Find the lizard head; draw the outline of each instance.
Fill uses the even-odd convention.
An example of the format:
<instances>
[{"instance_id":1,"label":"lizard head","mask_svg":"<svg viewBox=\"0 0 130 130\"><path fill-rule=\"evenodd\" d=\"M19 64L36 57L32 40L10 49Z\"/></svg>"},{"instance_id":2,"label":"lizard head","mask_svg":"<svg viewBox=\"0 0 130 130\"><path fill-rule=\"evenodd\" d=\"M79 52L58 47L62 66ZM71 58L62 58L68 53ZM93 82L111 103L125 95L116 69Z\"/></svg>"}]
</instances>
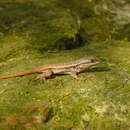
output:
<instances>
[{"instance_id":1,"label":"lizard head","mask_svg":"<svg viewBox=\"0 0 130 130\"><path fill-rule=\"evenodd\" d=\"M81 64L86 64L89 63L87 64L91 63L92 64L96 64L100 63L100 61L97 57L93 56L86 56L81 59Z\"/></svg>"},{"instance_id":2,"label":"lizard head","mask_svg":"<svg viewBox=\"0 0 130 130\"><path fill-rule=\"evenodd\" d=\"M88 56L84 57L80 59L80 63L76 66L77 72L79 72L83 71L88 68L95 65L100 63L99 59L97 57L93 56Z\"/></svg>"}]
</instances>

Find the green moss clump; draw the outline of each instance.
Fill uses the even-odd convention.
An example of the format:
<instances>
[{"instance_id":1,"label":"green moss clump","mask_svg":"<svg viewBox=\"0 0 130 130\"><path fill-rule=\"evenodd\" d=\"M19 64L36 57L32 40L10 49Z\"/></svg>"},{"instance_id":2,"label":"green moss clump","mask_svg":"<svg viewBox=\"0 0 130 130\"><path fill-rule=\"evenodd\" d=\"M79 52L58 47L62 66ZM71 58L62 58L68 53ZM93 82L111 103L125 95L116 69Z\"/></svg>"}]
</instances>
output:
<instances>
[{"instance_id":1,"label":"green moss clump","mask_svg":"<svg viewBox=\"0 0 130 130\"><path fill-rule=\"evenodd\" d=\"M102 16L94 16L96 17L92 17L84 20L83 23L83 27L85 30L86 34L88 34L90 36L91 40L96 41L104 41L111 33L109 22Z\"/></svg>"},{"instance_id":2,"label":"green moss clump","mask_svg":"<svg viewBox=\"0 0 130 130\"><path fill-rule=\"evenodd\" d=\"M33 2L25 2L21 3L17 2L7 2L1 3L2 9L0 17L1 21L0 22L0 29L2 34L5 35L9 34L13 36L15 35L19 36L23 36L30 44L33 48L42 49L52 49L60 46L56 44L60 41L62 38L71 40L72 38L73 42L78 32L78 27L77 22L75 18L71 16L71 12L67 9L61 8L62 7L57 7L56 3L49 4L50 0L48 4L44 4L41 6ZM71 47L71 42L70 45Z\"/></svg>"}]
</instances>

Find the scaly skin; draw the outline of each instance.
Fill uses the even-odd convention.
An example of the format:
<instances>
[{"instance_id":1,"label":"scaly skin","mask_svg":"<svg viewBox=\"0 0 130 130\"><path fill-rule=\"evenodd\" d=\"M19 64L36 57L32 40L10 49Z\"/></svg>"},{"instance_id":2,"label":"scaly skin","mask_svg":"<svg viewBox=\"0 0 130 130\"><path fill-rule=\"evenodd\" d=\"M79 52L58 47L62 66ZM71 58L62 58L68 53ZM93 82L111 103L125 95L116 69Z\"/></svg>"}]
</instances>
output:
<instances>
[{"instance_id":1,"label":"scaly skin","mask_svg":"<svg viewBox=\"0 0 130 130\"><path fill-rule=\"evenodd\" d=\"M7 79L9 78L22 76L36 73L43 73L39 75L38 78L43 80L44 79L49 78L53 75L51 74L61 74L59 73L65 74L69 74L76 79L78 79L77 75L76 74L86 69L87 68L88 68L99 63L99 61L96 57L92 56L88 56L84 57L78 60L66 63L58 64L46 65L41 67L35 68L31 70L28 70L23 72L12 74L7 75L3 76L0 77L0 79Z\"/></svg>"}]
</instances>

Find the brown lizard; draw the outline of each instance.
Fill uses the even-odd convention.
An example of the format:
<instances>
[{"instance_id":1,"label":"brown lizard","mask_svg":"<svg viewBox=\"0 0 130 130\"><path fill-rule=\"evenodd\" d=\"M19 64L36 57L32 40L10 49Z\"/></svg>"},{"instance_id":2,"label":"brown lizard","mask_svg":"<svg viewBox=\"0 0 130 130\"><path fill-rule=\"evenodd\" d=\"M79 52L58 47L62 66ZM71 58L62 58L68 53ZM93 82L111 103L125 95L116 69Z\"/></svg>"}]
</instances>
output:
<instances>
[{"instance_id":1,"label":"brown lizard","mask_svg":"<svg viewBox=\"0 0 130 130\"><path fill-rule=\"evenodd\" d=\"M5 76L1 76L0 79L5 79L13 77L17 77L31 74L38 73L42 73L38 75L37 79L43 80L47 78L49 78L54 74L68 74L72 76L74 78L78 80L79 79L77 75L79 73L85 70L85 69L90 67L99 63L99 59L93 56L87 56L85 57L84 57L78 60L66 63L57 64L47 65L32 69L33 70L28 70L23 72L12 74L7 75Z\"/></svg>"}]
</instances>

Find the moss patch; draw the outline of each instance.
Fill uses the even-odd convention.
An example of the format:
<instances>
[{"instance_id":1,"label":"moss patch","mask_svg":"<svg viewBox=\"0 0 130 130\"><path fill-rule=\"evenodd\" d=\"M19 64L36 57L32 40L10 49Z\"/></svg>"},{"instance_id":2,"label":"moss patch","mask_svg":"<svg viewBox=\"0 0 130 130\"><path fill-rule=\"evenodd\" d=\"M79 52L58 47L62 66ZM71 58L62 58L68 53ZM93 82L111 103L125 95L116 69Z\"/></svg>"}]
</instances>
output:
<instances>
[{"instance_id":1,"label":"moss patch","mask_svg":"<svg viewBox=\"0 0 130 130\"><path fill-rule=\"evenodd\" d=\"M1 114L0 119L0 128L13 128L18 129L23 128L30 129L34 128L43 129L83 129L87 128L100 129L112 129L116 130L123 129L129 129L130 119L129 102L130 98L129 94L130 90L130 67L129 44L128 42L110 41L106 41L101 43L92 43L89 45L72 51L50 52L40 53L36 51L30 50L26 50L18 56L14 55L1 63L2 70L0 70L1 75L18 72L25 70L30 69L36 66L48 64L60 63L75 60L85 55L94 55L100 58L101 62L102 63L88 70L84 73L79 74L79 76L83 77L84 81L77 81L68 75L64 76L56 76L55 78L47 80L44 82L37 82L34 80L36 75L30 75L22 77L14 78L0 81L0 110ZM43 110L46 103L48 107L45 112ZM4 51L9 53L8 50ZM21 120L26 119L24 122Z\"/></svg>"}]
</instances>

